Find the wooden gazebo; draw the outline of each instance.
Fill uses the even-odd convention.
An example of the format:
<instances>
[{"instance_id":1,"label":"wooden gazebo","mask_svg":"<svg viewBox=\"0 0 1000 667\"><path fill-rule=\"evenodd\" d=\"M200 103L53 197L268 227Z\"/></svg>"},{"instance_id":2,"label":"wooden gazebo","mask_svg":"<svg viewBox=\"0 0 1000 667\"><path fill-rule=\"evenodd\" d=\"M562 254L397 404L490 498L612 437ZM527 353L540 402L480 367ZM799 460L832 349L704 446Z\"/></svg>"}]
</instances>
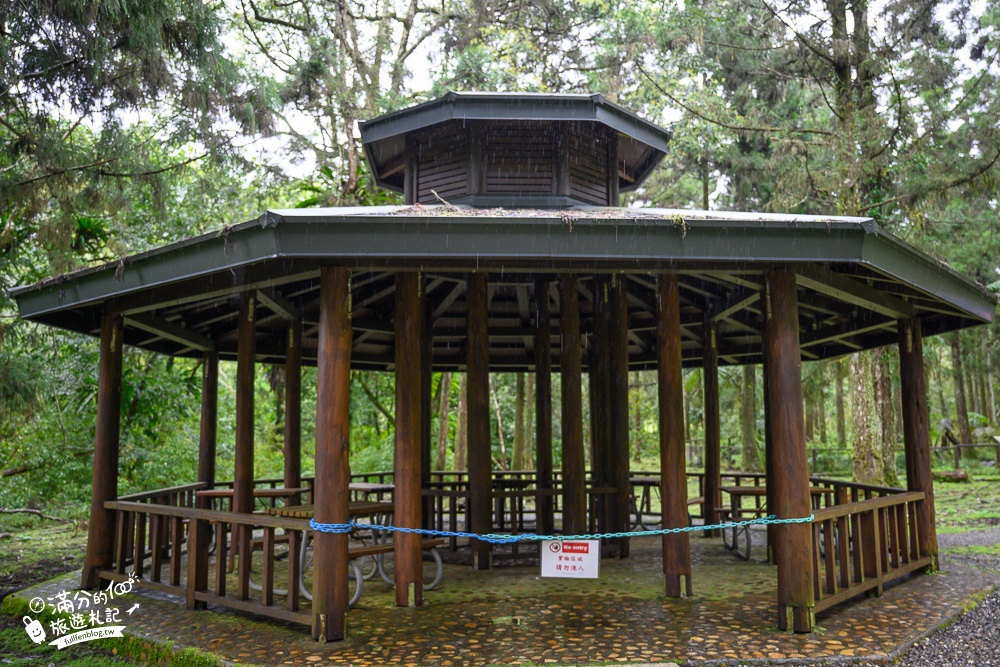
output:
<instances>
[{"instance_id":1,"label":"wooden gazebo","mask_svg":"<svg viewBox=\"0 0 1000 667\"><path fill-rule=\"evenodd\" d=\"M639 187L667 150L670 133L595 95L454 94L364 123L361 130L371 167L380 185L403 191L405 206L269 211L254 221L11 291L23 318L101 337L101 357L90 535L82 586L122 577L132 550L141 566L147 539L155 560L164 544L173 544L169 583L152 574L143 584L184 595L192 608L212 602L311 624L315 638L343 639L348 605L347 567L316 569L311 612L304 614L291 584L284 609L274 603L273 576L256 599L241 571L239 590L227 596L223 574L209 586L208 530L234 534L233 550L247 555L252 528L264 531L264 548L274 550L275 528L287 530L294 550L305 522L254 515L253 511L253 381L256 363L284 363L287 369L286 487L301 486L299 396L302 364L318 366L314 497L316 522L345 523L348 519L350 369L392 370L396 378L394 523L416 529L430 519L422 497L430 475L430 377L436 369L468 373L468 531L493 531L488 379L490 370L531 370L536 380L538 532L583 533L590 525L587 483L607 488L599 527L613 533L629 526L628 370L658 369L663 526L688 525L681 373L683 366L704 367L706 418L704 517L710 523L721 503L717 368L721 364L764 363L768 507L781 519L812 514L799 363L891 344L900 346L907 493L837 492L837 504L817 511L812 523L777 525L770 530L778 575L778 625L809 632L816 612L898 575L937 564L922 337L991 321L994 304L976 285L883 231L871 219L619 208L619 192ZM195 506L188 496L116 497L122 344L205 360L198 489L214 486L218 361L237 361L236 453L231 514ZM396 600L399 605L422 603L421 544L416 535L395 535ZM693 588L687 533L662 537L666 595L679 596ZM560 372L562 469L557 492L553 492L551 372ZM585 474L581 375L590 373L594 461L591 480ZM347 536L316 533L315 560L347 563ZM491 545L473 541L471 563L482 570L491 566ZM846 538L820 556L816 536L839 530ZM187 542L187 579L182 583L179 544ZM561 524L553 510L553 494L559 493ZM617 553L628 555L628 540L620 540Z\"/></svg>"}]
</instances>

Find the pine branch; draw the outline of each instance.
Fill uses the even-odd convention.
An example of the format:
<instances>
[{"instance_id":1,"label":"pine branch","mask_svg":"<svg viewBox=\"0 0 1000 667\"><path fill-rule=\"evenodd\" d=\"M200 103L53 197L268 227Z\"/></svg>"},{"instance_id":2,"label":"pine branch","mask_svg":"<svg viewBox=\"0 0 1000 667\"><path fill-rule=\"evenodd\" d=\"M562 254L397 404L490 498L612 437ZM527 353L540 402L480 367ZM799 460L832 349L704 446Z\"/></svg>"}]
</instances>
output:
<instances>
[{"instance_id":1,"label":"pine branch","mask_svg":"<svg viewBox=\"0 0 1000 667\"><path fill-rule=\"evenodd\" d=\"M394 428L395 424L394 416L381 402L375 393L371 390L363 376L359 373L352 373L353 379L357 380L362 390L373 405L388 421L390 425Z\"/></svg>"},{"instance_id":2,"label":"pine branch","mask_svg":"<svg viewBox=\"0 0 1000 667\"><path fill-rule=\"evenodd\" d=\"M708 116L696 110L678 99L663 88L642 66L637 63L637 68L658 91L674 103L704 121L738 132L785 133L799 133L832 136L833 132L817 129L785 128L762 126L743 126L731 124Z\"/></svg>"}]
</instances>

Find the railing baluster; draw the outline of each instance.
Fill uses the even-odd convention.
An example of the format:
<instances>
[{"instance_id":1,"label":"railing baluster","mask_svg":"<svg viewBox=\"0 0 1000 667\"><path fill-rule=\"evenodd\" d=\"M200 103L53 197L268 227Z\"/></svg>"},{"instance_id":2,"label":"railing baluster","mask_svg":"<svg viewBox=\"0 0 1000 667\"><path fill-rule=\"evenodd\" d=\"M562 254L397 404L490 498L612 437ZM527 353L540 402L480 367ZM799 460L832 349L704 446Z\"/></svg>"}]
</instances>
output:
<instances>
[{"instance_id":1,"label":"railing baluster","mask_svg":"<svg viewBox=\"0 0 1000 667\"><path fill-rule=\"evenodd\" d=\"M217 596L222 597L226 596L226 579L228 572L228 536L227 523L220 520L215 523L216 533L216 578L215 591Z\"/></svg>"},{"instance_id":2,"label":"railing baluster","mask_svg":"<svg viewBox=\"0 0 1000 667\"><path fill-rule=\"evenodd\" d=\"M134 542L133 571L137 577L142 578L144 570L145 547L146 525L146 515L142 513L137 513L135 522L136 534Z\"/></svg>"},{"instance_id":3,"label":"railing baluster","mask_svg":"<svg viewBox=\"0 0 1000 667\"><path fill-rule=\"evenodd\" d=\"M114 563L115 569L120 575L124 573L127 543L126 532L128 528L128 513L120 511L116 513L116 533Z\"/></svg>"},{"instance_id":4,"label":"railing baluster","mask_svg":"<svg viewBox=\"0 0 1000 667\"><path fill-rule=\"evenodd\" d=\"M836 559L837 541L834 534L834 523L831 519L823 522L824 540L824 562L826 570L826 592L834 595L837 591L836 568Z\"/></svg>"},{"instance_id":5,"label":"railing baluster","mask_svg":"<svg viewBox=\"0 0 1000 667\"><path fill-rule=\"evenodd\" d=\"M262 601L264 605L269 606L273 604L275 539L275 529L271 527L264 527L263 541L262 548L263 553L262 574ZM252 562L252 557L247 559Z\"/></svg>"},{"instance_id":6,"label":"railing baluster","mask_svg":"<svg viewBox=\"0 0 1000 667\"><path fill-rule=\"evenodd\" d=\"M233 529L235 548L239 564L238 570L237 593L238 599L244 601L249 599L251 567L252 563L250 548L251 548L252 526L241 524L234 524Z\"/></svg>"},{"instance_id":7,"label":"railing baluster","mask_svg":"<svg viewBox=\"0 0 1000 667\"><path fill-rule=\"evenodd\" d=\"M186 606L190 609L199 609L204 608L205 604L196 600L196 593L207 592L208 572L208 544L210 536L210 527L207 522L201 519L195 518L190 521L188 540L188 568L186 592Z\"/></svg>"},{"instance_id":8,"label":"railing baluster","mask_svg":"<svg viewBox=\"0 0 1000 667\"><path fill-rule=\"evenodd\" d=\"M156 513L150 516L150 536L151 558L150 580L154 582L161 582L161 575L163 548L162 517Z\"/></svg>"},{"instance_id":9,"label":"railing baluster","mask_svg":"<svg viewBox=\"0 0 1000 667\"><path fill-rule=\"evenodd\" d=\"M181 577L181 566L182 552L181 548L184 541L184 525L181 517L171 517L171 547L170 570L170 585L175 586L179 586Z\"/></svg>"},{"instance_id":10,"label":"railing baluster","mask_svg":"<svg viewBox=\"0 0 1000 667\"><path fill-rule=\"evenodd\" d=\"M299 597L300 561L299 552L302 547L303 533L297 530L288 530L288 562L287 607L289 611L297 611L299 607Z\"/></svg>"}]
</instances>

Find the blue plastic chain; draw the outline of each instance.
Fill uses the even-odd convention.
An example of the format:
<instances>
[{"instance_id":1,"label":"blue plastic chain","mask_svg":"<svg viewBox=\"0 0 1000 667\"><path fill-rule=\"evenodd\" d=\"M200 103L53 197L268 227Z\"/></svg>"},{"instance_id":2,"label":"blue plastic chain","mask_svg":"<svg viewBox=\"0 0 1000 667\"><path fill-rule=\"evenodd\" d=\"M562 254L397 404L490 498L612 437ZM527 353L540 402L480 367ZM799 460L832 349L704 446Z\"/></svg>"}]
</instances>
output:
<instances>
[{"instance_id":1,"label":"blue plastic chain","mask_svg":"<svg viewBox=\"0 0 1000 667\"><path fill-rule=\"evenodd\" d=\"M320 523L310 519L310 527L314 530L327 533L341 534L348 533L355 529L416 534L434 537L454 537L474 539L494 544L507 544L523 541L577 540L592 539L611 539L657 535L675 534L679 533L745 527L752 525L766 525L811 523L815 517L811 514L807 517L780 519L773 515L737 522L709 525L701 525L685 527L623 532L575 535L501 534L480 534L458 531L447 531L374 524L351 521L347 523Z\"/></svg>"}]
</instances>

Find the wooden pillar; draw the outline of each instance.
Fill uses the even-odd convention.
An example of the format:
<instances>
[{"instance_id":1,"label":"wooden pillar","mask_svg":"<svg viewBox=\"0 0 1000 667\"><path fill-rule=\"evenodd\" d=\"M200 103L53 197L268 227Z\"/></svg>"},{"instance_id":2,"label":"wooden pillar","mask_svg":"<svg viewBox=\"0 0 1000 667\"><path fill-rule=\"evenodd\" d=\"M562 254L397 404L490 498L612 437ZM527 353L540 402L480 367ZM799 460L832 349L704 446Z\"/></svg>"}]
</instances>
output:
<instances>
[{"instance_id":1,"label":"wooden pillar","mask_svg":"<svg viewBox=\"0 0 1000 667\"><path fill-rule=\"evenodd\" d=\"M467 437L470 496L470 506L468 510L469 526L472 533L484 534L492 532L492 507L493 501L489 393L489 347L488 328L487 277L485 273L475 272L468 275L467 300ZM492 564L492 545L480 540L472 540L473 567L477 569L489 569Z\"/></svg>"},{"instance_id":2,"label":"wooden pillar","mask_svg":"<svg viewBox=\"0 0 1000 667\"><path fill-rule=\"evenodd\" d=\"M611 288L610 311L610 345L609 386L611 410L611 441L609 461L609 480L617 489L611 514L611 531L628 531L631 504L628 380L628 295L625 275L613 276ZM630 546L628 538L621 538L619 556L623 558L629 555Z\"/></svg>"},{"instance_id":3,"label":"wooden pillar","mask_svg":"<svg viewBox=\"0 0 1000 667\"><path fill-rule=\"evenodd\" d=\"M903 431L908 490L925 493L925 500L917 505L916 516L919 554L931 558L930 570L938 570L938 548L936 534L933 480L931 470L930 443L926 386L923 369L922 336L920 319L906 318L898 320Z\"/></svg>"},{"instance_id":4,"label":"wooden pillar","mask_svg":"<svg viewBox=\"0 0 1000 667\"><path fill-rule=\"evenodd\" d=\"M688 527L686 465L679 290L678 277L672 273L657 277L657 370L660 460L661 470L660 491L662 502L662 525L666 528ZM683 592L692 596L691 563L689 532L662 535L663 564L667 596L680 597Z\"/></svg>"},{"instance_id":5,"label":"wooden pillar","mask_svg":"<svg viewBox=\"0 0 1000 667\"><path fill-rule=\"evenodd\" d=\"M775 270L765 274L765 348L768 401L772 442L771 470L773 477L767 481L773 488L773 513L780 519L808 517L811 513L811 504L804 425L796 286L795 272L790 270ZM795 632L810 632L814 624L814 610L812 528L808 523L778 525L775 530L778 574L778 627L783 630L789 629L789 610L793 616L793 624Z\"/></svg>"},{"instance_id":6,"label":"wooden pillar","mask_svg":"<svg viewBox=\"0 0 1000 667\"><path fill-rule=\"evenodd\" d=\"M551 333L549 297L550 282L539 278L535 284L536 316L536 325L534 342L536 391L535 390L536 442L537 487L539 494L536 498L537 530L541 535L552 535L554 531L554 505L552 496L548 493L552 486L553 463L552 456Z\"/></svg>"},{"instance_id":7,"label":"wooden pillar","mask_svg":"<svg viewBox=\"0 0 1000 667\"><path fill-rule=\"evenodd\" d=\"M87 552L83 569L81 587L87 589L97 588L101 582L99 576L100 570L112 566L116 529L114 512L105 508L105 502L116 500L120 437L120 414L123 342L123 317L119 314L106 313L102 316L99 370L92 493Z\"/></svg>"},{"instance_id":8,"label":"wooden pillar","mask_svg":"<svg viewBox=\"0 0 1000 667\"><path fill-rule=\"evenodd\" d=\"M284 487L289 488L301 487L301 393L302 379L301 364L302 320L297 318L289 321L285 368L285 417L284 440ZM299 496L287 499L289 504L299 504Z\"/></svg>"},{"instance_id":9,"label":"wooden pillar","mask_svg":"<svg viewBox=\"0 0 1000 667\"><path fill-rule=\"evenodd\" d=\"M320 523L346 524L349 520L349 497L350 369L352 344L350 270L343 267L324 267L321 271L321 279L317 363L317 394L315 472L315 520ZM312 637L321 641L335 641L345 639L348 607L348 535L316 532L314 536L315 562L342 565L315 568Z\"/></svg>"},{"instance_id":10,"label":"wooden pillar","mask_svg":"<svg viewBox=\"0 0 1000 667\"><path fill-rule=\"evenodd\" d=\"M217 438L218 372L218 354L214 352L207 352L203 360L200 431L199 446L198 481L204 483L208 489L213 488L215 480ZM212 525L207 521L195 521L190 524L190 537L188 547L189 569L189 580L187 606L192 609L204 609L207 605L203 602L194 599L193 592L206 590L208 578L209 555L207 546L211 539ZM212 509L212 499L205 497L196 497L195 502L198 509Z\"/></svg>"},{"instance_id":11,"label":"wooden pillar","mask_svg":"<svg viewBox=\"0 0 1000 667\"><path fill-rule=\"evenodd\" d=\"M775 487L772 482L774 478L774 454L772 432L772 417L767 368L769 363L765 353L762 359L762 379L765 434L765 463L764 468L766 487L766 499L767 507L776 507L775 492ZM776 564L778 559L777 528L776 524L766 526L767 534L767 557L769 563ZM762 334L762 346L766 350L766 329Z\"/></svg>"},{"instance_id":12,"label":"wooden pillar","mask_svg":"<svg viewBox=\"0 0 1000 667\"><path fill-rule=\"evenodd\" d=\"M203 362L200 431L199 444L198 481L206 483L206 488L212 488L215 482L216 460L218 397L218 379L219 363L218 354L214 352L205 353ZM210 499L204 498L198 498L198 506L205 508L210 507Z\"/></svg>"},{"instance_id":13,"label":"wooden pillar","mask_svg":"<svg viewBox=\"0 0 1000 667\"><path fill-rule=\"evenodd\" d=\"M608 487L614 484L612 461L612 391L610 385L611 327L610 294L611 282L609 274L594 275L593 290L593 334L589 367L590 410L592 447L591 454L591 484L595 487ZM596 500L596 522L597 532L602 533L620 529L611 528L612 505L610 496L598 494Z\"/></svg>"},{"instance_id":14,"label":"wooden pillar","mask_svg":"<svg viewBox=\"0 0 1000 667\"><path fill-rule=\"evenodd\" d=\"M715 524L718 517L716 510L721 504L721 436L719 402L717 328L716 323L706 320L704 328L703 353L705 443L705 456L704 511L706 524ZM705 531L705 537L710 537L718 531Z\"/></svg>"},{"instance_id":15,"label":"wooden pillar","mask_svg":"<svg viewBox=\"0 0 1000 667\"><path fill-rule=\"evenodd\" d=\"M408 528L422 528L421 465L423 384L422 379L422 338L420 331L423 314L422 276L415 272L401 272L396 274L395 333L395 377L396 383L394 446L394 519L397 526ZM422 559L421 536L410 533L396 533L394 538L396 606L422 605Z\"/></svg>"},{"instance_id":16,"label":"wooden pillar","mask_svg":"<svg viewBox=\"0 0 1000 667\"><path fill-rule=\"evenodd\" d=\"M254 420L255 394L255 315L256 298L253 292L244 292L240 297L237 346L237 358L234 475L232 512L250 514L254 508L254 446L255 424ZM234 525L233 536L233 553L240 558L250 559L250 532ZM237 595L240 600L247 600L249 596L249 569L240 565Z\"/></svg>"},{"instance_id":17,"label":"wooden pillar","mask_svg":"<svg viewBox=\"0 0 1000 667\"><path fill-rule=\"evenodd\" d=\"M563 534L581 534L587 531L587 515L585 485L584 445L582 423L582 399L581 378L582 368L579 308L576 274L565 274L560 279L560 315L561 355L560 359L562 403L562 434Z\"/></svg>"},{"instance_id":18,"label":"wooden pillar","mask_svg":"<svg viewBox=\"0 0 1000 667\"><path fill-rule=\"evenodd\" d=\"M420 451L421 465L420 484L421 490L430 488L432 461L431 425L432 409L433 348L431 331L430 316L428 305L424 299L425 277L421 276L419 288L421 305L418 329L420 352ZM421 524L423 528L432 528L434 501L432 496L424 496L421 492Z\"/></svg>"},{"instance_id":19,"label":"wooden pillar","mask_svg":"<svg viewBox=\"0 0 1000 667\"><path fill-rule=\"evenodd\" d=\"M236 406L236 420L233 511L239 513L252 513L254 506L253 488L254 482L254 407L255 389L254 385L255 367L255 297L253 292L244 292L240 298L237 350Z\"/></svg>"}]
</instances>

